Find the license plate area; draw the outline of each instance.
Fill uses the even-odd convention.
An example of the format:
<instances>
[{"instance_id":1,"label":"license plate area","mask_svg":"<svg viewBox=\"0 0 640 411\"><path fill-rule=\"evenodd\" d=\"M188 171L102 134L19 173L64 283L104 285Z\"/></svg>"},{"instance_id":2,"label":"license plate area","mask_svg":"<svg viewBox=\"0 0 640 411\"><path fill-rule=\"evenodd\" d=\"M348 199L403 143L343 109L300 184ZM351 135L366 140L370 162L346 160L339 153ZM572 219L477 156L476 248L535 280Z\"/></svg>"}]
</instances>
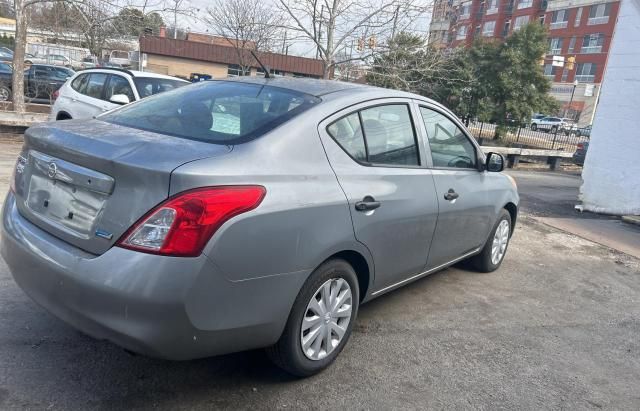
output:
<instances>
[{"instance_id":1,"label":"license plate area","mask_svg":"<svg viewBox=\"0 0 640 411\"><path fill-rule=\"evenodd\" d=\"M113 178L80 166L33 151L30 153L30 173L25 202L30 213L39 220L55 227L77 238L88 239L92 238L101 213L113 188Z\"/></svg>"},{"instance_id":2,"label":"license plate area","mask_svg":"<svg viewBox=\"0 0 640 411\"><path fill-rule=\"evenodd\" d=\"M79 188L63 182L32 174L28 193L27 204L31 211L44 220L58 224L70 230L87 239L94 230L94 224L104 205L106 196Z\"/></svg>"}]
</instances>

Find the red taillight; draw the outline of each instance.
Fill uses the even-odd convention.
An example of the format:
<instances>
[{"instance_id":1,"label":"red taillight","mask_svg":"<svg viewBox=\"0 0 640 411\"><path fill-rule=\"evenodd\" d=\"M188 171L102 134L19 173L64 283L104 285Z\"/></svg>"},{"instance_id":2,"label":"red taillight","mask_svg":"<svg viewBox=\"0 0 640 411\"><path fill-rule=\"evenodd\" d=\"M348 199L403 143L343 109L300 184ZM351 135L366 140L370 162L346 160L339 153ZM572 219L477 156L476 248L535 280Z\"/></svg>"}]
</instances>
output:
<instances>
[{"instance_id":1,"label":"red taillight","mask_svg":"<svg viewBox=\"0 0 640 411\"><path fill-rule=\"evenodd\" d=\"M584 144L582 143L578 143L577 145L577 149L580 150L584 149Z\"/></svg>"},{"instance_id":2,"label":"red taillight","mask_svg":"<svg viewBox=\"0 0 640 411\"><path fill-rule=\"evenodd\" d=\"M59 89L57 90L55 90L52 95L52 100L55 101L59 96Z\"/></svg>"},{"instance_id":3,"label":"red taillight","mask_svg":"<svg viewBox=\"0 0 640 411\"><path fill-rule=\"evenodd\" d=\"M227 221L233 217L256 208L264 198L266 191L263 186L221 186L190 190L173 196L153 209L143 217L122 236L117 245L126 248L156 254L187 257L198 256L215 231Z\"/></svg>"}]
</instances>

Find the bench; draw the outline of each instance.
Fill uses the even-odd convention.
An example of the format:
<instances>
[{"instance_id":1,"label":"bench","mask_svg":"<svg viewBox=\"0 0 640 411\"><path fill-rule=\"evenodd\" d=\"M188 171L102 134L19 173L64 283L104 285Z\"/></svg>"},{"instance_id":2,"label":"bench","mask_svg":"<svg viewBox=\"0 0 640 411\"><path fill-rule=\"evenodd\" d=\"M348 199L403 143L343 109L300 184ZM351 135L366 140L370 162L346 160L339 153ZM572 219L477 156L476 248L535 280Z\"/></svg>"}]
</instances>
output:
<instances>
[{"instance_id":1,"label":"bench","mask_svg":"<svg viewBox=\"0 0 640 411\"><path fill-rule=\"evenodd\" d=\"M494 152L501 154L506 157L507 161L506 167L511 168L516 168L521 157L546 157L551 170L556 170L560 164L560 161L564 158L572 158L574 153L556 150L535 149L504 147L498 147L480 146L485 153Z\"/></svg>"}]
</instances>

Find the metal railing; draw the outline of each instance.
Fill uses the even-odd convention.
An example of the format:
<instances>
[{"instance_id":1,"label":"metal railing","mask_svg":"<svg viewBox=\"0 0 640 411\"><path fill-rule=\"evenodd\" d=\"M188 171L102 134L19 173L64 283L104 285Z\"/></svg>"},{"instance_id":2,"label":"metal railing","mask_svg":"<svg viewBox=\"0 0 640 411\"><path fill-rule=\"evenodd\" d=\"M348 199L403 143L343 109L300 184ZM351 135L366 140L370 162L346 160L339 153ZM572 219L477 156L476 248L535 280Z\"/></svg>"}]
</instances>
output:
<instances>
[{"instance_id":1,"label":"metal railing","mask_svg":"<svg viewBox=\"0 0 640 411\"><path fill-rule=\"evenodd\" d=\"M465 122L467 128L481 145L500 145L530 148L559 150L569 152L574 152L579 143L588 142L590 137L586 135L582 135L579 129L564 129L556 127L544 126L537 127L526 124L510 124L500 125L492 123L471 120ZM503 128L500 138L496 139L496 129L498 126Z\"/></svg>"}]
</instances>

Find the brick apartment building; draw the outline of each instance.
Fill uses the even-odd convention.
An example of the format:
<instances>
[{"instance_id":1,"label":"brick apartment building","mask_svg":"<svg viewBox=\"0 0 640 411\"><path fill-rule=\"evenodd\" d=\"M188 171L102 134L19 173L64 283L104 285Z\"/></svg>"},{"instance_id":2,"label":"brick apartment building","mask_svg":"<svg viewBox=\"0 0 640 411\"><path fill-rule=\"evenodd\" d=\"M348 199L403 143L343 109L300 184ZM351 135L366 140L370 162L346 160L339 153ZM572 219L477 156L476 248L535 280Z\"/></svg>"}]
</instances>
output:
<instances>
[{"instance_id":1,"label":"brick apartment building","mask_svg":"<svg viewBox=\"0 0 640 411\"><path fill-rule=\"evenodd\" d=\"M476 38L497 39L504 39L514 31L528 23L536 21L546 25L549 31L549 49L542 69L547 77L553 82L551 94L562 103L561 115L566 112L568 117L578 120L580 125L591 124L597 102L604 73L609 49L621 1L597 0L435 0L429 38L430 44L442 48L451 48L471 45ZM553 56L574 57L576 62L573 69L552 66ZM569 105L572 93L574 98Z\"/></svg>"}]
</instances>

